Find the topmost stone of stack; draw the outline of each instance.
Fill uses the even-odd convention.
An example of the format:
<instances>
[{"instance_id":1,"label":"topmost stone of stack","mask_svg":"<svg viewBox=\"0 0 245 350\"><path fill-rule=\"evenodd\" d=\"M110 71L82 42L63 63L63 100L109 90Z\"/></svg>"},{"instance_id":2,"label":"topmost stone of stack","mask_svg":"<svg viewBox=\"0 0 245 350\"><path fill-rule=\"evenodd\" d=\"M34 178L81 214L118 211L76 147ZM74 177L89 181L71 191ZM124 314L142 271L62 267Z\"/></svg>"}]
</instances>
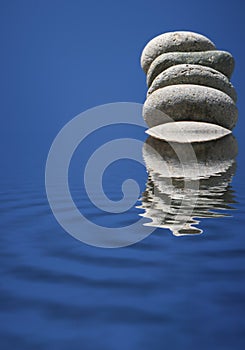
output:
<instances>
[{"instance_id":1,"label":"topmost stone of stack","mask_svg":"<svg viewBox=\"0 0 245 350\"><path fill-rule=\"evenodd\" d=\"M175 32L170 32L162 34L152 39L145 47L142 53L141 58L141 65L146 74L152 62L160 55L164 53L171 52L196 52L203 51L216 50L214 43L204 36L200 34L192 32L184 31L179 31Z\"/></svg>"}]
</instances>

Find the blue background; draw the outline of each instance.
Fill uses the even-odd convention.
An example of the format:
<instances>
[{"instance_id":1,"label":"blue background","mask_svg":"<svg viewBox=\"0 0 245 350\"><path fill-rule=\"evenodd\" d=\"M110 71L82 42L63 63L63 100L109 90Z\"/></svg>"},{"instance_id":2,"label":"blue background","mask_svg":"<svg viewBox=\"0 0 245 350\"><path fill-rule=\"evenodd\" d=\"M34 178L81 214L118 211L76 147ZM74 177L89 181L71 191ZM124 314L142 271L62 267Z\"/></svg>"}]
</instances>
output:
<instances>
[{"instance_id":1,"label":"blue background","mask_svg":"<svg viewBox=\"0 0 245 350\"><path fill-rule=\"evenodd\" d=\"M139 64L142 49L151 38L163 32L175 30L188 30L202 33L208 37L221 49L230 51L235 57L236 67L232 80L239 94L238 106L240 117L236 132L243 132L244 128L243 113L243 86L245 51L244 44L244 10L245 6L243 1L207 1L199 3L192 1L115 1L8 1L1 1L1 19L0 23L1 47L0 67L1 71L0 89L2 98L1 109L2 126L1 131L1 153L2 165L1 178L16 181L14 169L18 169L19 181L43 181L44 164L50 144L62 126L77 114L91 107L102 104L121 101L144 102L146 89L145 76Z\"/></svg>"},{"instance_id":2,"label":"blue background","mask_svg":"<svg viewBox=\"0 0 245 350\"><path fill-rule=\"evenodd\" d=\"M244 162L244 74L245 70L244 23L245 6L243 1L140 1L66 1L60 0L26 1L0 0L0 39L1 45L0 68L1 124L0 132L1 154L0 188L2 193L1 210L1 261L1 302L2 306L1 329L3 349L138 349L244 349L244 263L243 212L244 194L243 190ZM236 66L232 81L238 92L239 121L234 132L239 142L238 170L234 183L238 198L237 213L234 220L206 220L204 226L205 235L195 238L176 239L160 230L143 242L135 246L114 251L88 247L70 237L58 226L49 209L45 195L44 184L45 162L51 143L58 132L68 121L81 112L96 105L121 101L144 103L146 89L145 76L139 64L141 52L147 41L160 33L175 30L188 30L202 33L211 39L219 49L230 51L235 58ZM144 186L145 176L140 169L137 175Z\"/></svg>"}]
</instances>

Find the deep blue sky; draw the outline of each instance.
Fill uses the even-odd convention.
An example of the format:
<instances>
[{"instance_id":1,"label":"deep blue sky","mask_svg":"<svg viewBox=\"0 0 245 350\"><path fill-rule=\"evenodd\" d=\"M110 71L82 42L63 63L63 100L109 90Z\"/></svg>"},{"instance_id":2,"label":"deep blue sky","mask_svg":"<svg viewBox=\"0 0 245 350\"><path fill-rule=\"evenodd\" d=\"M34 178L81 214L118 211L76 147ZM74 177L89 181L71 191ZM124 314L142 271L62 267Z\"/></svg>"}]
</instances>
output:
<instances>
[{"instance_id":1,"label":"deep blue sky","mask_svg":"<svg viewBox=\"0 0 245 350\"><path fill-rule=\"evenodd\" d=\"M123 101L144 102L146 88L145 77L139 63L140 54L147 41L160 33L175 30L187 30L199 32L209 37L218 47L229 51L235 56L236 66L232 81L238 91L239 123L234 133L242 136L244 131L244 114L245 110L243 100L244 90L245 53L244 44L244 20L245 6L243 0L225 1L166 1L160 0L142 1L126 1L30 0L15 1L11 0L0 0L0 27L1 53L0 58L1 132L1 184L16 182L16 172L20 183L26 181L43 182L44 165L51 142L63 125L77 114L91 107L111 102ZM243 147L243 137L240 137L240 152Z\"/></svg>"}]
</instances>

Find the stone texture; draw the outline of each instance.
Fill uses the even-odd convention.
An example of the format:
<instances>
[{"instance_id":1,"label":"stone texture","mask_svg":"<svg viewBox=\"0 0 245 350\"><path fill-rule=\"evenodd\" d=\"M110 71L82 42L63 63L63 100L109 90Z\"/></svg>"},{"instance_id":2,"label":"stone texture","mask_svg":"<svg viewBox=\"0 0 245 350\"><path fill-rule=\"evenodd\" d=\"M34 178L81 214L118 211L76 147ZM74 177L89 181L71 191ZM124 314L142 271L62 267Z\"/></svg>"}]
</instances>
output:
<instances>
[{"instance_id":1,"label":"stone texture","mask_svg":"<svg viewBox=\"0 0 245 350\"><path fill-rule=\"evenodd\" d=\"M152 62L160 55L164 53L171 52L186 52L184 51L191 52L189 51L195 52L199 51L216 50L215 46L209 39L204 36L200 34L195 33L186 31L181 31L177 32L170 32L162 34L152 39L145 47L142 53L141 60L141 65L146 74Z\"/></svg>"},{"instance_id":2,"label":"stone texture","mask_svg":"<svg viewBox=\"0 0 245 350\"><path fill-rule=\"evenodd\" d=\"M207 51L203 52L178 52L166 53L162 54L155 59L152 63L148 71L147 76L147 85L150 86L155 78L162 72L168 68L175 65L182 64L192 64L205 66L210 67L222 73L229 78L230 78L234 69L234 60L231 54L227 52L223 51Z\"/></svg>"},{"instance_id":3,"label":"stone texture","mask_svg":"<svg viewBox=\"0 0 245 350\"><path fill-rule=\"evenodd\" d=\"M185 121L189 120L194 121L200 121L219 125L231 130L234 127L237 120L237 109L233 100L226 94L216 89L209 87L187 84L182 84L180 85L174 85L165 87L157 90L150 95L145 102L143 109L143 116L149 127L151 127L172 121Z\"/></svg>"},{"instance_id":4,"label":"stone texture","mask_svg":"<svg viewBox=\"0 0 245 350\"><path fill-rule=\"evenodd\" d=\"M192 84L206 86L214 88L219 90L227 94L236 102L237 96L234 88L227 77L223 74L216 70L206 66L186 64L178 64L180 65L173 66L165 70L156 77L153 81L148 91L148 96L153 92L160 88L171 85L182 84Z\"/></svg>"},{"instance_id":5,"label":"stone texture","mask_svg":"<svg viewBox=\"0 0 245 350\"><path fill-rule=\"evenodd\" d=\"M158 125L147 130L146 133L155 138L169 142L188 143L209 141L221 138L231 133L231 131L218 125L211 123L200 122L186 121L180 121L176 122L172 122Z\"/></svg>"}]
</instances>

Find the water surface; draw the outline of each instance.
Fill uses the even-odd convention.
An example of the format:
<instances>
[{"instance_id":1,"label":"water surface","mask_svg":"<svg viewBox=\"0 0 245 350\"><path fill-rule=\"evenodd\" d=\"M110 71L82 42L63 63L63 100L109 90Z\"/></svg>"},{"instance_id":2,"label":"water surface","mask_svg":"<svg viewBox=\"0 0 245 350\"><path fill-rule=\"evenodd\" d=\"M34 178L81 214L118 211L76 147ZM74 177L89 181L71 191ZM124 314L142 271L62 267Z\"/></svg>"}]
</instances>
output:
<instances>
[{"instance_id":1,"label":"water surface","mask_svg":"<svg viewBox=\"0 0 245 350\"><path fill-rule=\"evenodd\" d=\"M1 199L1 343L3 349L108 349L185 349L243 349L245 329L244 314L245 299L244 209L244 190L239 165L235 176L235 161L228 161L219 176L206 177L201 185L202 198L196 213L199 222L196 226L204 232L199 235L189 235L175 236L168 228L158 228L148 237L139 243L125 248L115 249L104 249L88 246L74 239L61 228L53 217L47 201L44 185L1 186ZM153 219L160 216L165 198L163 191L167 189L164 178L146 172L146 169L125 161L122 166L112 165L110 174L105 175L105 189L109 198L120 198L120 182L130 174L139 182L143 194L140 202L125 214L115 215L96 210L78 184L74 183L72 189L74 200L88 218L98 223L114 227L131 224L144 213L148 201L155 200L156 210ZM208 214L210 209L215 209L216 214ZM171 212L166 224L171 224Z\"/></svg>"}]
</instances>

